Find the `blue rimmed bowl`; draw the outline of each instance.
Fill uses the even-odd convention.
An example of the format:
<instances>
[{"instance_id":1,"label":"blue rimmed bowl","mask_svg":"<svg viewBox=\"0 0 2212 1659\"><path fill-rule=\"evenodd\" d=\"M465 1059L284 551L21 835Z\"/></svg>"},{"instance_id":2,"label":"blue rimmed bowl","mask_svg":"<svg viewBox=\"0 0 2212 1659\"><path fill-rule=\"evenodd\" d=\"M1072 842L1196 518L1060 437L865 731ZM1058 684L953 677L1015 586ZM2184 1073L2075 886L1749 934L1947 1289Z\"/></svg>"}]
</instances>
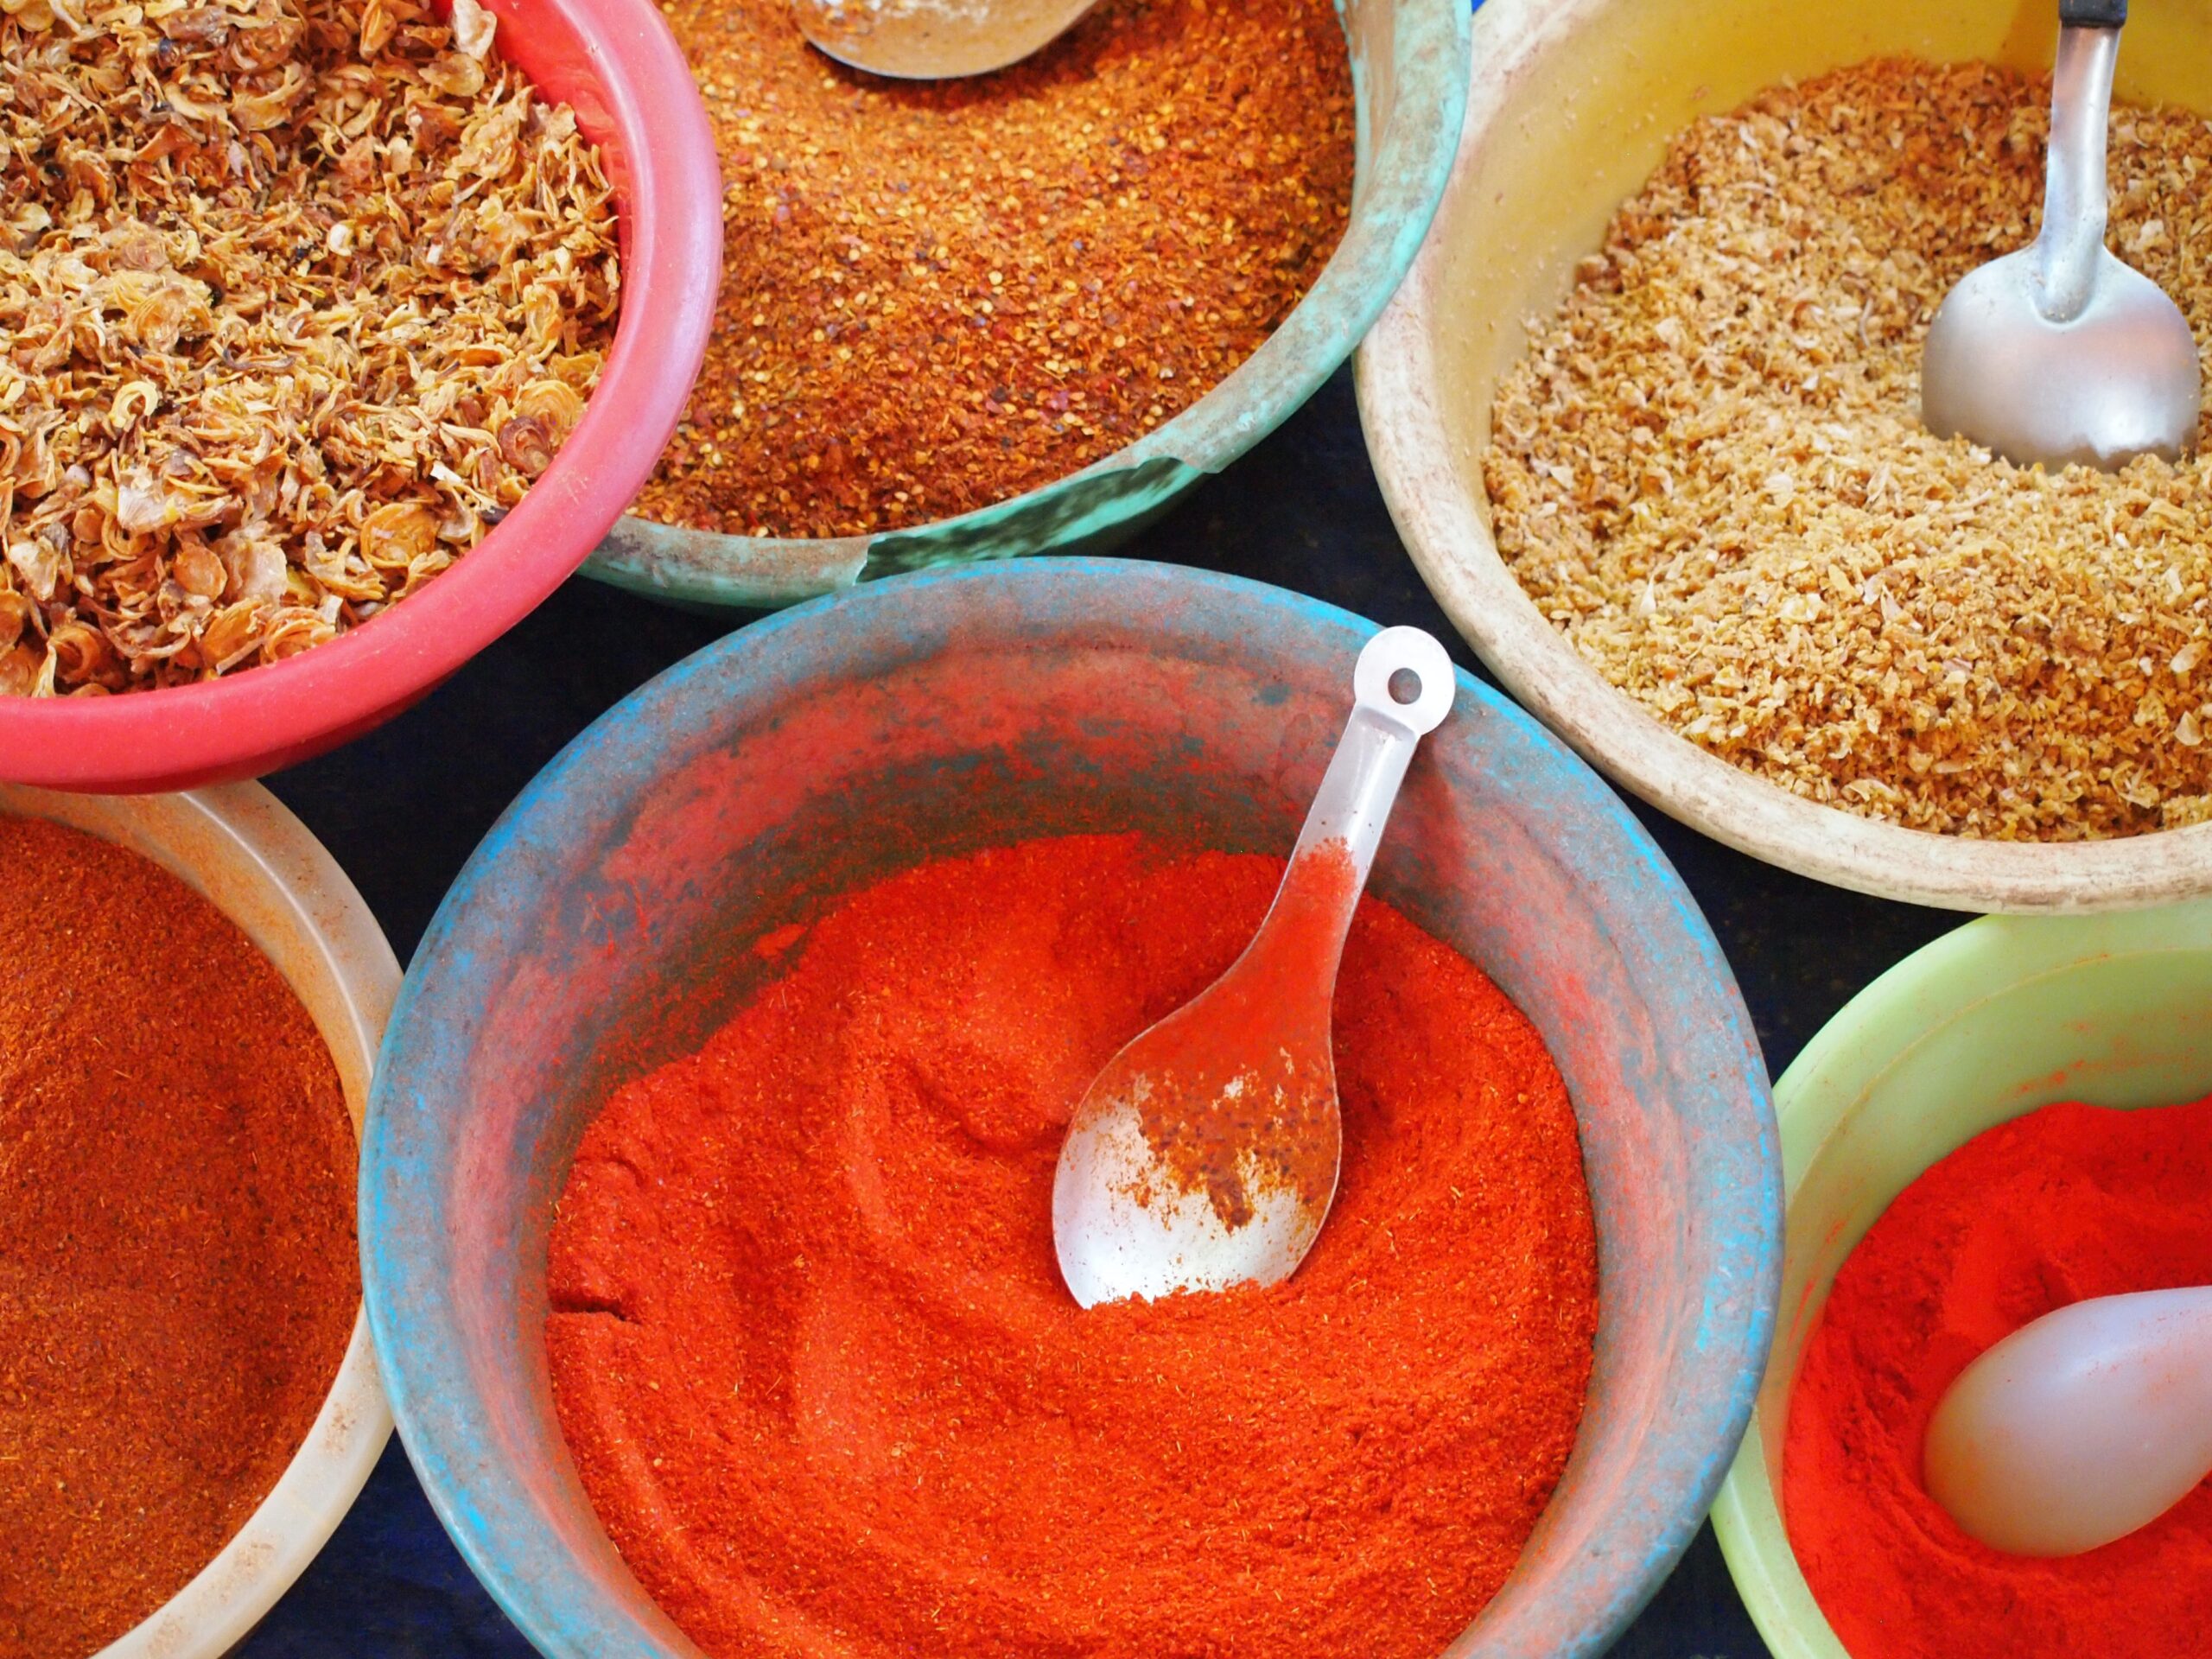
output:
<instances>
[{"instance_id":1,"label":"blue rimmed bowl","mask_svg":"<svg viewBox=\"0 0 2212 1659\"><path fill-rule=\"evenodd\" d=\"M1444 191L1460 132L1469 82L1471 10L1466 0L1337 0L1350 56L1356 105L1356 174L1350 219L1339 244L1311 289L1251 357L1185 410L1112 454L1050 484L980 510L891 532L826 538L751 537L668 526L633 515L620 519L582 570L620 588L696 607L783 606L888 575L1053 551L1103 550L1161 516L1196 481L1230 465L1280 426L1349 358L1411 267Z\"/></svg>"},{"instance_id":2,"label":"blue rimmed bowl","mask_svg":"<svg viewBox=\"0 0 2212 1659\"><path fill-rule=\"evenodd\" d=\"M1133 829L1234 850L1287 850L1343 721L1354 659L1375 625L1264 585L1166 567L1096 559L906 577L791 611L709 647L643 688L581 735L512 805L448 894L415 961L385 1045L365 1136L361 1206L367 1301L396 1419L430 1498L469 1563L542 1652L565 1659L692 1659L696 1650L639 1587L601 1529L561 1440L541 1341L550 1211L587 1121L614 1085L701 1044L766 971L741 945L855 887L920 861L1032 836ZM1527 716L1463 673L1456 710L1415 760L1373 878L1379 894L1482 966L1535 1020L1562 1068L1579 1119L1600 1249L1600 1320L1589 1407L1570 1465L1515 1575L1451 1653L1457 1659L1596 1655L1629 1623L1691 1539L1745 1427L1771 1330L1779 1271L1780 1169L1764 1071L1732 976L1697 907L1656 846L1592 772Z\"/></svg>"}]
</instances>

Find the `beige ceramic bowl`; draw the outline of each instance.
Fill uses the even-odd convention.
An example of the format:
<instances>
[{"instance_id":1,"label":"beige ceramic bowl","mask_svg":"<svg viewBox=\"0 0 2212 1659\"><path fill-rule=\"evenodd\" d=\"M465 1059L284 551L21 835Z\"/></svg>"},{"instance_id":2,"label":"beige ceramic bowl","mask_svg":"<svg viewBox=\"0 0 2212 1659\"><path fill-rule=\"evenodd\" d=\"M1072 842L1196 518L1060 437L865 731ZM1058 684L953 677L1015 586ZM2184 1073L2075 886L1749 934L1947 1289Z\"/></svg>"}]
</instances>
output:
<instances>
[{"instance_id":1,"label":"beige ceramic bowl","mask_svg":"<svg viewBox=\"0 0 2212 1659\"><path fill-rule=\"evenodd\" d=\"M0 815L45 818L69 825L145 855L175 873L238 924L295 988L332 1053L358 1136L377 1050L400 978L399 965L359 893L321 844L265 789L246 783L175 795L128 798L70 795L0 784ZM365 1322L357 1315L350 1344L310 1433L277 1484L224 1550L168 1603L98 1655L98 1659L213 1659L237 1645L302 1573L351 1507L389 1438L391 1427Z\"/></svg>"},{"instance_id":2,"label":"beige ceramic bowl","mask_svg":"<svg viewBox=\"0 0 2212 1659\"><path fill-rule=\"evenodd\" d=\"M1905 830L1807 802L1698 749L1617 691L1543 619L1500 559L1491 537L1480 468L1494 389L1526 346L1524 320L1554 311L1579 259L1597 248L1611 213L1651 175L1671 137L1700 115L1731 109L1764 86L1886 53L2048 67L2056 16L2048 0L1871 0L1848 6L1811 6L1800 0L1489 0L1475 18L1473 79L1452 179L1427 246L1357 358L1360 404L1375 463L1395 518L1431 589L1478 652L1518 698L1621 785L1706 834L1753 855L1828 882L1890 898L1974 910L2081 911L2125 907L2212 891L2212 825L2099 843L2037 845L1974 841ZM2120 57L2120 94L2212 110L2212 0L2162 0L2134 9Z\"/></svg>"}]
</instances>

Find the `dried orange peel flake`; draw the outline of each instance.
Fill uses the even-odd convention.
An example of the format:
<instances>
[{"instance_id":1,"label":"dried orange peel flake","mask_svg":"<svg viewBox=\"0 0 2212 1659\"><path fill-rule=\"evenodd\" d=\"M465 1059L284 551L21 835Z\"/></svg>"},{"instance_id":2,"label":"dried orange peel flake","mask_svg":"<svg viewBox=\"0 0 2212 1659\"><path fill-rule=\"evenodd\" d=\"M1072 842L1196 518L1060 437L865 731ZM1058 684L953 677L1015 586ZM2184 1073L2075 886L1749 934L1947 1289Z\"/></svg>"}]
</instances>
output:
<instances>
[{"instance_id":1,"label":"dried orange peel flake","mask_svg":"<svg viewBox=\"0 0 2212 1659\"><path fill-rule=\"evenodd\" d=\"M565 106L547 105L491 53L491 16L463 0L451 26L412 1L5 0L0 6L0 694L117 692L186 683L282 658L327 639L411 594L472 547L521 495L579 419L613 335L619 290L614 205L597 155Z\"/></svg>"}]
</instances>

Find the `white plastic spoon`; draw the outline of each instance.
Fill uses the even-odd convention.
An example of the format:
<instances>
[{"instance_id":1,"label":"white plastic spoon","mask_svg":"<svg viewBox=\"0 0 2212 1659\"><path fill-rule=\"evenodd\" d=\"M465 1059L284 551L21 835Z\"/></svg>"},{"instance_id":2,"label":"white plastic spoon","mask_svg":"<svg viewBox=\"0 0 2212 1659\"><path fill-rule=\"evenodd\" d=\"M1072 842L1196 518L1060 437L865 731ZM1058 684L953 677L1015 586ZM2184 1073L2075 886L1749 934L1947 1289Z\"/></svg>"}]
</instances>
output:
<instances>
[{"instance_id":1,"label":"white plastic spoon","mask_svg":"<svg viewBox=\"0 0 2212 1659\"><path fill-rule=\"evenodd\" d=\"M1032 55L1074 26L1093 8L1097 0L793 0L793 16L808 40L828 55L851 67L890 78L923 79L960 78L993 72Z\"/></svg>"},{"instance_id":2,"label":"white plastic spoon","mask_svg":"<svg viewBox=\"0 0 2212 1659\"><path fill-rule=\"evenodd\" d=\"M1335 1192L1342 1135L1330 1041L1332 999L1344 942L1386 823L1419 739L1440 724L1455 698L1454 672L1443 646L1420 629L1396 626L1370 639L1355 666L1355 708L1305 823L1277 895L1252 943L1212 987L1130 1041L1104 1068L1077 1104L1057 1166L1053 1197L1054 1240L1064 1281L1081 1305L1285 1280L1300 1263L1319 1232Z\"/></svg>"},{"instance_id":3,"label":"white plastic spoon","mask_svg":"<svg viewBox=\"0 0 2212 1659\"><path fill-rule=\"evenodd\" d=\"M1968 1534L2000 1550L2030 1556L2070 1556L2111 1542L2155 1520L2212 1473L2212 1287L2111 1296L2077 1302L2038 1319L1988 1350L1956 1378L1934 1414L1923 1451L1928 1491Z\"/></svg>"}]
</instances>

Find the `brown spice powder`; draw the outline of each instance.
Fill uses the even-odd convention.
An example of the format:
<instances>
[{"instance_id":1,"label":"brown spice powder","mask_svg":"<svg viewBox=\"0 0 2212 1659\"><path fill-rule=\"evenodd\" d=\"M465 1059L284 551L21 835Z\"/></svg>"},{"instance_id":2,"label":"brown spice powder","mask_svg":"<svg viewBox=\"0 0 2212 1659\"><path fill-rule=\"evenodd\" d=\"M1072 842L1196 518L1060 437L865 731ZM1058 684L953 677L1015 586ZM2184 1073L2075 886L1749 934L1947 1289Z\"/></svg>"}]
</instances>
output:
<instances>
[{"instance_id":1,"label":"brown spice powder","mask_svg":"<svg viewBox=\"0 0 2212 1659\"><path fill-rule=\"evenodd\" d=\"M931 84L888 82L842 67L806 45L784 0L663 0L714 121L725 180L725 277L715 330L687 416L637 510L663 523L736 534L825 537L909 526L982 507L1055 480L1118 450L1185 409L1250 356L1303 296L1336 248L1350 214L1355 110L1344 34L1327 0L1109 0L1066 37L1022 66L974 80Z\"/></svg>"},{"instance_id":2,"label":"brown spice powder","mask_svg":"<svg viewBox=\"0 0 2212 1659\"><path fill-rule=\"evenodd\" d=\"M153 1612L219 1552L273 1485L311 1427L348 1344L360 1295L354 1229L353 1135L333 1061L295 993L232 922L168 873L136 855L53 823L0 818L0 1659L83 1659Z\"/></svg>"},{"instance_id":3,"label":"brown spice powder","mask_svg":"<svg viewBox=\"0 0 2212 1659\"><path fill-rule=\"evenodd\" d=\"M0 9L0 695L115 692L187 683L283 658L333 637L413 592L476 543L543 467L579 418L613 337L618 283L615 211L597 156L566 106L547 105L491 53L491 14L459 0L451 28L423 0L11 0Z\"/></svg>"},{"instance_id":4,"label":"brown spice powder","mask_svg":"<svg viewBox=\"0 0 2212 1659\"><path fill-rule=\"evenodd\" d=\"M1920 829L1997 838L2056 840L2118 836L2212 819L2212 457L2138 461L2119 474L2018 468L1920 425L1918 367L1928 322L1950 285L1978 263L2025 244L2040 219L2048 83L1993 67L1885 60L1771 91L1682 135L1652 181L1620 211L1563 308L1500 388L1485 473L1499 548L1539 607L1607 677L1692 741L1805 798ZM2212 329L2212 125L2177 109L2117 109L2111 130L2112 248L2173 295L2202 341Z\"/></svg>"}]
</instances>

